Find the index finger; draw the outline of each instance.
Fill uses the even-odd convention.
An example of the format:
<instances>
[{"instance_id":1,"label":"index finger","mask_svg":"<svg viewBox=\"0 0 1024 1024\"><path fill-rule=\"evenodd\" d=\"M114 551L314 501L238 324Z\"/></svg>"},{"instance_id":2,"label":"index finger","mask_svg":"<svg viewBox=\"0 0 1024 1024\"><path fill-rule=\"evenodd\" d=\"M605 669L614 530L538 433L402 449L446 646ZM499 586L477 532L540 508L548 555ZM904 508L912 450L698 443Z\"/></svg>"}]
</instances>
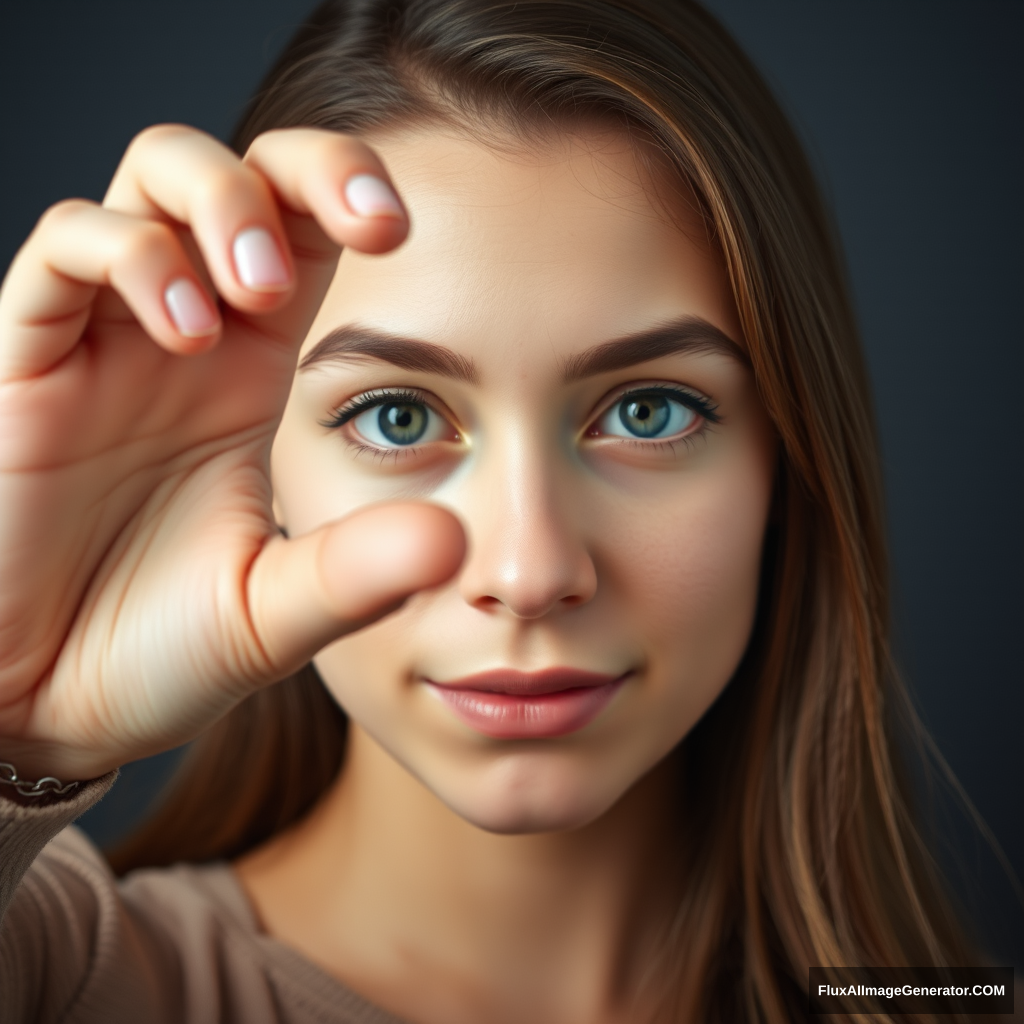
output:
<instances>
[{"instance_id":1,"label":"index finger","mask_svg":"<svg viewBox=\"0 0 1024 1024\"><path fill-rule=\"evenodd\" d=\"M243 159L267 181L285 210L284 224L298 273L297 296L286 308L260 317L260 328L289 337L304 336L332 279L341 246L372 254L388 253L408 236L409 217L383 163L370 147L354 137L317 129L279 129L258 136Z\"/></svg>"},{"instance_id":2,"label":"index finger","mask_svg":"<svg viewBox=\"0 0 1024 1024\"><path fill-rule=\"evenodd\" d=\"M258 170L270 184L280 199L292 212L314 217L327 236L339 245L352 247L365 253L382 253L393 249L405 239L409 228L408 215L382 162L370 147L354 137L317 129L281 129L264 133L255 140L244 158L244 163Z\"/></svg>"},{"instance_id":3,"label":"index finger","mask_svg":"<svg viewBox=\"0 0 1024 1024\"><path fill-rule=\"evenodd\" d=\"M250 147L244 161L265 179L285 210L284 222L297 272L296 297L287 307L259 316L259 330L291 340L303 340L331 282L342 246L348 246L365 253L388 253L409 235L409 217L384 166L370 146L348 135L308 128L286 128L261 134Z\"/></svg>"}]
</instances>

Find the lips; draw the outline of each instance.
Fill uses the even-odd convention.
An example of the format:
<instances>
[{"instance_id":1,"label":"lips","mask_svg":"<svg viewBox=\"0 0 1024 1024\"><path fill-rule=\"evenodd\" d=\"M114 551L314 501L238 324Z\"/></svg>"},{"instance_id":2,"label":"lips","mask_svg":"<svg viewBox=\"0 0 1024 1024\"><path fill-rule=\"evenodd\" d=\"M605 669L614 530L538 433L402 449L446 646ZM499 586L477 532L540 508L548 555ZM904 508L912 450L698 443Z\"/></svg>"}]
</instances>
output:
<instances>
[{"instance_id":1,"label":"lips","mask_svg":"<svg viewBox=\"0 0 1024 1024\"><path fill-rule=\"evenodd\" d=\"M441 683L430 680L424 680L432 692L465 724L488 737L500 739L552 738L578 731L594 720L607 705L629 673L617 677L567 668L551 668L533 673L524 673L506 669L494 670Z\"/></svg>"}]
</instances>

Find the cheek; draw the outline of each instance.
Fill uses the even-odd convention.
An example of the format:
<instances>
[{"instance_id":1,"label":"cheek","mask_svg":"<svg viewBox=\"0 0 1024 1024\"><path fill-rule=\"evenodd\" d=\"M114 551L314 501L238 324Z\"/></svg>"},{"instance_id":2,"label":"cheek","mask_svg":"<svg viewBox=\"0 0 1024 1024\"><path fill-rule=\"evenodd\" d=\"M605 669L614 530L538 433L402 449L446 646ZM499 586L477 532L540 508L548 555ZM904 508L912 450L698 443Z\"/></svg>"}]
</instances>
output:
<instances>
[{"instance_id":1,"label":"cheek","mask_svg":"<svg viewBox=\"0 0 1024 1024\"><path fill-rule=\"evenodd\" d=\"M622 517L606 555L606 574L621 597L616 602L646 652L651 698L685 703L698 718L731 678L747 645L756 610L764 532L770 504L771 482L765 459L742 459L733 472L713 474L689 481L669 499L658 502L645 514Z\"/></svg>"}]
</instances>

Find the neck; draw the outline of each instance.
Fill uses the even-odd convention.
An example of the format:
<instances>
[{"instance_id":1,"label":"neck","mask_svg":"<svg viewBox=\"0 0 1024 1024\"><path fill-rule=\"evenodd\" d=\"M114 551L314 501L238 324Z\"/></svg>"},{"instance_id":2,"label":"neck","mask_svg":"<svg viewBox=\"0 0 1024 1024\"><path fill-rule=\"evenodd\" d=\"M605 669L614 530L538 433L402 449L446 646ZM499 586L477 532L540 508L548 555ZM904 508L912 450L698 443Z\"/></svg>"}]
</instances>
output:
<instances>
[{"instance_id":1,"label":"neck","mask_svg":"<svg viewBox=\"0 0 1024 1024\"><path fill-rule=\"evenodd\" d=\"M238 873L268 931L301 951L370 1000L406 1019L419 1022L504 1021L611 1021L633 1016L664 920L671 878L673 773L668 762L654 770L596 822L571 832L508 836L485 832L457 816L356 726L352 726L345 768L336 784L307 819L237 864Z\"/></svg>"}]
</instances>

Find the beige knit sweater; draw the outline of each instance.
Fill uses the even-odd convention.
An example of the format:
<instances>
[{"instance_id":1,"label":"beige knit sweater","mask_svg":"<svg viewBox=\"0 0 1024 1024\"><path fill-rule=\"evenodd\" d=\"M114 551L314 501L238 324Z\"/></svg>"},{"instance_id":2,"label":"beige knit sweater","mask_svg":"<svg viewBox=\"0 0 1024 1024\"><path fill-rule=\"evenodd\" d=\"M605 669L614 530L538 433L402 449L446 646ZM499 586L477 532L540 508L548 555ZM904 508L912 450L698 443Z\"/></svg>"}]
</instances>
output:
<instances>
[{"instance_id":1,"label":"beige knit sweater","mask_svg":"<svg viewBox=\"0 0 1024 1024\"><path fill-rule=\"evenodd\" d=\"M139 871L118 882L97 849L70 823L104 794L115 778L113 772L66 800L30 809L0 797L0 1024L216 1024L402 1024L396 1017L374 1007L299 954L260 931L253 912L232 870L224 863Z\"/></svg>"}]
</instances>

